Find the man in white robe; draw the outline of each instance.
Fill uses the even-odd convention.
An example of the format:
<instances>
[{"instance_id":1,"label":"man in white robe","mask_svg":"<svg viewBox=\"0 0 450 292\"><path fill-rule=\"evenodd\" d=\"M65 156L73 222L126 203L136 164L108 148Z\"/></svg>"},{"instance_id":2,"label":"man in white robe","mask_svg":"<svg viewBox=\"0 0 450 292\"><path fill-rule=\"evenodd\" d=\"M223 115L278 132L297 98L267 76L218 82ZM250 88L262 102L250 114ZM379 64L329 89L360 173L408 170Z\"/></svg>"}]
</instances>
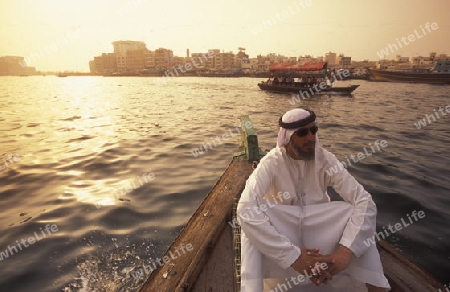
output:
<instances>
[{"instance_id":1,"label":"man in white robe","mask_svg":"<svg viewBox=\"0 0 450 292\"><path fill-rule=\"evenodd\" d=\"M343 167L336 173L327 174L326 170L340 163L335 156L320 146L317 133L318 129L314 112L302 109L292 109L280 118L280 128L276 147L263 157L258 166L249 178L238 205L237 216L242 229L241 240L241 292L324 291L342 292L355 291L388 291L390 287L384 275L379 254L375 245L368 245L363 242L374 235L376 224L376 207L370 194ZM326 191L330 185L345 200L331 202Z\"/></svg>"}]
</instances>

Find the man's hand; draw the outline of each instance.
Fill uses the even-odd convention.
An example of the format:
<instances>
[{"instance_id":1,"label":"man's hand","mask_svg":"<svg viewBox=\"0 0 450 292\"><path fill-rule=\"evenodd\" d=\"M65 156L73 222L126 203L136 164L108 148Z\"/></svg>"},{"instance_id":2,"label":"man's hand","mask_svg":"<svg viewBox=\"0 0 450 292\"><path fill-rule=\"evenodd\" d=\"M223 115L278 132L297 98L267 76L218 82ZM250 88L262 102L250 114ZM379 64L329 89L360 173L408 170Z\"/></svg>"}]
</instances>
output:
<instances>
[{"instance_id":1,"label":"man's hand","mask_svg":"<svg viewBox=\"0 0 450 292\"><path fill-rule=\"evenodd\" d=\"M320 262L331 263L329 266L328 272L333 276L341 272L347 268L351 261L353 254L351 250L344 246L340 245L337 251L331 254L323 256L317 253L311 254L311 256L315 257L315 260Z\"/></svg>"},{"instance_id":2,"label":"man's hand","mask_svg":"<svg viewBox=\"0 0 450 292\"><path fill-rule=\"evenodd\" d=\"M317 267L319 262L325 262L329 268L331 265L332 267L333 261L332 259L319 260L318 258L325 258L325 256L319 254L319 249L308 249L304 247L301 250L301 254L295 262L290 266L296 271L301 274L313 275L310 280L318 286L322 283L326 283L327 281L332 279L332 276L330 272L326 270L321 270Z\"/></svg>"}]
</instances>

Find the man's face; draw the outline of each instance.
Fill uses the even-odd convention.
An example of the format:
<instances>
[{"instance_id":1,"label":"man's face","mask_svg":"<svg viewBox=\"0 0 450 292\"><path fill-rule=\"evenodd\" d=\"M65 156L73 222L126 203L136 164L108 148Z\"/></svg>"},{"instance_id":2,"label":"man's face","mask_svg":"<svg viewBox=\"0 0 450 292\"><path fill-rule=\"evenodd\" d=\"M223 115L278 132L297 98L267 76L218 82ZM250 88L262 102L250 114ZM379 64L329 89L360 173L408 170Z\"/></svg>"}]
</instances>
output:
<instances>
[{"instance_id":1,"label":"man's face","mask_svg":"<svg viewBox=\"0 0 450 292\"><path fill-rule=\"evenodd\" d=\"M294 153L302 160L310 160L314 159L315 153L315 138L316 136L314 131L317 127L315 121L303 127L298 130L292 135L290 139L289 146ZM311 132L313 130L314 134Z\"/></svg>"}]
</instances>

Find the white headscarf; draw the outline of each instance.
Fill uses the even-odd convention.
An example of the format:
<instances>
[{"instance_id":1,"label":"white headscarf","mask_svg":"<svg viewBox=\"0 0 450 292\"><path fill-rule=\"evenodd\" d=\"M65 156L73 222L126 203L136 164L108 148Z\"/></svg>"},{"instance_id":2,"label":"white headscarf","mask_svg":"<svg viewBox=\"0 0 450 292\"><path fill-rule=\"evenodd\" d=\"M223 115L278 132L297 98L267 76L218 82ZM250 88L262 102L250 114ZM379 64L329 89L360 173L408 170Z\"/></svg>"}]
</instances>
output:
<instances>
[{"instance_id":1,"label":"white headscarf","mask_svg":"<svg viewBox=\"0 0 450 292\"><path fill-rule=\"evenodd\" d=\"M296 122L300 120L302 120L310 116L312 114L308 111L300 108L296 108L289 111L285 113L282 117L282 122L287 123L291 123ZM288 144L293 133L295 133L300 127L299 128L291 129L287 129L280 127L278 134L277 143L277 147L281 148ZM316 149L319 144L319 139L317 133L316 134Z\"/></svg>"}]
</instances>

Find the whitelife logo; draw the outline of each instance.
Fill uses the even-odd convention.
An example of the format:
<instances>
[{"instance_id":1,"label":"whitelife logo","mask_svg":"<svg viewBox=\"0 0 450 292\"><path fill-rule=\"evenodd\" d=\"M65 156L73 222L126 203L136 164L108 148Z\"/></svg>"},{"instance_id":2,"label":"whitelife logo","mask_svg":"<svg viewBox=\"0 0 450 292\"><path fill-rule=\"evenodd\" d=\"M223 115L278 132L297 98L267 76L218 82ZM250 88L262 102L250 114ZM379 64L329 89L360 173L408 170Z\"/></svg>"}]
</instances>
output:
<instances>
[{"instance_id":1,"label":"whitelife logo","mask_svg":"<svg viewBox=\"0 0 450 292\"><path fill-rule=\"evenodd\" d=\"M191 152L191 153L194 157L198 157L201 154L205 154L203 153L208 152L209 149L213 149L213 144L215 148L216 146L217 148L216 140L219 145L223 144L223 141L225 141L237 135L240 135L241 133L240 129L238 125L234 124L237 134L234 134L231 129L231 128L228 129L229 135L225 132L220 138L218 135L214 138L211 138L211 140L212 144L208 142L203 142L203 144L198 148L194 148ZM252 129L253 125L250 121L246 121L242 126L243 126L247 129Z\"/></svg>"},{"instance_id":2,"label":"whitelife logo","mask_svg":"<svg viewBox=\"0 0 450 292\"><path fill-rule=\"evenodd\" d=\"M290 6L288 6L288 10L284 10L283 12L279 13L279 12L274 15L271 16L269 20L263 20L259 26L257 26L253 29L251 29L252 33L255 35L262 32L266 29L282 22L286 19L296 14L302 10L312 5L312 0L299 0L298 3L294 3L296 9L294 9Z\"/></svg>"},{"instance_id":3,"label":"whitelife logo","mask_svg":"<svg viewBox=\"0 0 450 292\"><path fill-rule=\"evenodd\" d=\"M414 30L414 34L409 34L407 38L408 42L404 36L401 38L402 43L397 37L396 39L397 43L398 44L393 44L389 43L385 49L380 50L377 54L382 60L390 54L390 52L393 53L403 47L402 42L405 46L415 41L417 36L417 39L423 38L427 34L427 30L429 34L430 33L434 30L438 30L438 23L434 22L430 24L428 21L425 25L426 31L420 24L420 28L423 34L423 35L420 34L417 30L417 29Z\"/></svg>"},{"instance_id":4,"label":"whitelife logo","mask_svg":"<svg viewBox=\"0 0 450 292\"><path fill-rule=\"evenodd\" d=\"M319 263L317 262L314 267L314 268L311 269L311 274L310 274L305 270L296 277L291 277L290 279L286 278L285 280L286 280L285 284L278 283L276 287L273 289L269 291L271 292L279 292L288 291L293 288L292 287L292 286L299 285L303 282L313 277L314 276L319 276L320 274L320 270L324 271L328 269L328 265L325 263Z\"/></svg>"},{"instance_id":5,"label":"whitelife logo","mask_svg":"<svg viewBox=\"0 0 450 292\"><path fill-rule=\"evenodd\" d=\"M170 251L168 257L167 255L162 258L156 258L156 261L151 261L149 265L143 265L143 270L142 268L137 271L132 273L133 278L135 279L139 279L149 274L155 270L157 269L157 264L161 267L173 260L174 260L183 255L193 250L193 247L191 243L186 244L186 245L182 243L179 247L175 248L175 254Z\"/></svg>"},{"instance_id":6,"label":"whitelife logo","mask_svg":"<svg viewBox=\"0 0 450 292\"><path fill-rule=\"evenodd\" d=\"M265 197L262 199L266 200L267 204L262 203L258 206L256 206L252 209L248 209L243 213L239 214L241 215L239 216L248 221L252 218L255 217L255 213L258 214L262 214L262 212L266 212L267 210L272 208L278 205L291 198L291 195L287 192L281 193L283 192L278 192L276 198L275 196L271 198L275 204L271 204L271 200L267 200L270 199ZM237 228L239 227L239 223L237 219L238 218L233 218L233 220L228 222L229 225L233 228Z\"/></svg>"},{"instance_id":7,"label":"whitelife logo","mask_svg":"<svg viewBox=\"0 0 450 292\"><path fill-rule=\"evenodd\" d=\"M440 119L439 113L438 114L437 109L434 109L434 114L430 115L426 114L424 118L414 123L417 129L421 129L421 128L426 126L432 122L433 121L434 122L438 119ZM448 112L449 114L450 112L450 105L445 106L445 110L447 113L444 112L444 107L441 107L440 106L439 111L442 115L442 116L446 116Z\"/></svg>"},{"instance_id":8,"label":"whitelife logo","mask_svg":"<svg viewBox=\"0 0 450 292\"><path fill-rule=\"evenodd\" d=\"M44 229L40 228L41 234L42 237L39 236L37 232L34 232L34 236L29 237L27 240L23 239L19 242L20 241L16 240L17 245L10 246L8 245L7 249L4 250L6 251L0 251L0 261L2 261L10 256L11 256L20 251L22 251L22 244L24 248L26 248L35 243L45 238L49 235L58 231L58 228L56 224L51 225L47 224Z\"/></svg>"},{"instance_id":9,"label":"whitelife logo","mask_svg":"<svg viewBox=\"0 0 450 292\"><path fill-rule=\"evenodd\" d=\"M373 154L377 152L374 148L374 146L376 147L378 151L381 151L380 145L383 149L384 148L388 146L388 144L385 139L381 141L377 140L376 140L373 147L371 143L369 143L369 145L372 151L368 151L366 147L364 147L364 154L363 152L359 152L356 156L352 154L349 159L346 155L346 162L342 161L336 165L333 166L327 169L326 170L327 175L331 176L338 173L339 171L352 165L350 159L355 163L359 162L366 158L367 156L371 156Z\"/></svg>"},{"instance_id":10,"label":"whitelife logo","mask_svg":"<svg viewBox=\"0 0 450 292\"><path fill-rule=\"evenodd\" d=\"M401 230L405 227L409 226L421 219L425 217L425 212L423 211L416 212L418 211L414 210L411 215L415 220L416 221L413 221L408 212L407 216L409 223L405 222L404 218L401 218L401 224L400 222L396 223L393 225L389 224L387 228L383 225L383 230L375 234L375 235L368 239L363 241L366 246L369 247L370 245L374 245L376 243L375 238L376 237L378 241L382 240L380 238L380 236L383 240L396 232Z\"/></svg>"}]
</instances>

